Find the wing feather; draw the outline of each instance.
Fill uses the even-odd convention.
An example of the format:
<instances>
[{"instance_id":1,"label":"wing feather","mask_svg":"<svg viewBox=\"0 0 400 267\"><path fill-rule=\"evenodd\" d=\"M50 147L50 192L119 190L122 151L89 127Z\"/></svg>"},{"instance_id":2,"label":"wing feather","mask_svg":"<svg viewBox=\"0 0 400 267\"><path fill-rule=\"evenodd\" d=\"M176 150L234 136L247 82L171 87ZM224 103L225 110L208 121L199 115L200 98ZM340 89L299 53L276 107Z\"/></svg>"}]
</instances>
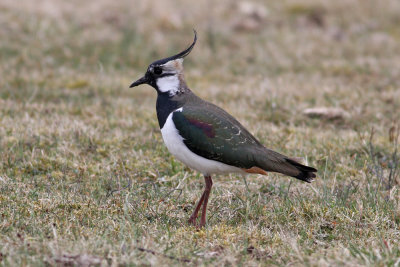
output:
<instances>
[{"instance_id":1,"label":"wing feather","mask_svg":"<svg viewBox=\"0 0 400 267\"><path fill-rule=\"evenodd\" d=\"M251 148L255 148L261 145L242 125L226 112L221 109L215 110L216 105L208 108L188 107L184 107L181 112L174 112L172 119L179 133L184 139L185 145L193 152L201 156L211 160L215 160L227 164L242 168L250 168L254 166L254 158L250 150Z\"/></svg>"}]
</instances>

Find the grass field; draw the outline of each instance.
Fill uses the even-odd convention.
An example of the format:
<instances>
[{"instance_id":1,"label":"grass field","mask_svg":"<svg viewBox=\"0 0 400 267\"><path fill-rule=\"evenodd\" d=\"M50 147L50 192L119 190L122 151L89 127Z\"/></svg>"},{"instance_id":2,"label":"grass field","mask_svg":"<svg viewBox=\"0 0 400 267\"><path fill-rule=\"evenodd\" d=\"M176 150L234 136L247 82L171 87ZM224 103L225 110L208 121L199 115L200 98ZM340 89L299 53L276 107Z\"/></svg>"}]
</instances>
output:
<instances>
[{"instance_id":1,"label":"grass field","mask_svg":"<svg viewBox=\"0 0 400 267\"><path fill-rule=\"evenodd\" d=\"M255 266L275 265L308 266L400 266L400 154L399 150L400 96L400 2L396 0L372 1L340 0L336 1L298 0L241 2L237 1L100 1L0 0L0 177L0 266L43 265L111 265L115 266L136 265L168 266L173 265ZM147 86L128 89L130 83L143 75L149 63L182 50L193 40L192 27L198 31L198 44L184 62L187 84L198 95L222 107L237 118L267 147L292 156L304 157L308 164L319 169L318 178L310 185L276 174L248 176L245 183L242 177L234 175L215 177L209 205L207 226L199 231L187 225L187 220L203 190L204 183L201 175L185 167L170 155L162 141L155 113L156 91ZM302 113L306 109L316 107L339 108L347 115L335 119L307 117Z\"/></svg>"}]
</instances>

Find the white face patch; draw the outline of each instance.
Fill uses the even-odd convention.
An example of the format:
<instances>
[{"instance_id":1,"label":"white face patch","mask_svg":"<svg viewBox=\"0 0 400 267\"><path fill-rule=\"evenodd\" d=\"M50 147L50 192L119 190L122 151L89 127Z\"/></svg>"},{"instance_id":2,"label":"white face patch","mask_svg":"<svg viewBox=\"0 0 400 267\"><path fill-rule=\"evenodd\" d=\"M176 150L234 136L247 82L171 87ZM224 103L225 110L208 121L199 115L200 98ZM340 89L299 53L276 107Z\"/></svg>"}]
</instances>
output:
<instances>
[{"instance_id":1,"label":"white face patch","mask_svg":"<svg viewBox=\"0 0 400 267\"><path fill-rule=\"evenodd\" d=\"M167 76L158 78L156 84L157 82L157 84L159 91L164 92L162 93L168 92L170 96L172 96L176 94L179 90L180 82L178 76L179 75L170 75L172 76Z\"/></svg>"},{"instance_id":2,"label":"white face patch","mask_svg":"<svg viewBox=\"0 0 400 267\"><path fill-rule=\"evenodd\" d=\"M179 75L181 75L183 71L183 59L179 58L181 59L171 60L164 64L158 66L162 68L162 73L160 77L157 77L156 83L159 90L159 91L164 93L168 92L170 96L174 96L179 90L180 88L180 84ZM167 75L163 77L162 78L163 75ZM153 71L152 69L149 71Z\"/></svg>"}]
</instances>

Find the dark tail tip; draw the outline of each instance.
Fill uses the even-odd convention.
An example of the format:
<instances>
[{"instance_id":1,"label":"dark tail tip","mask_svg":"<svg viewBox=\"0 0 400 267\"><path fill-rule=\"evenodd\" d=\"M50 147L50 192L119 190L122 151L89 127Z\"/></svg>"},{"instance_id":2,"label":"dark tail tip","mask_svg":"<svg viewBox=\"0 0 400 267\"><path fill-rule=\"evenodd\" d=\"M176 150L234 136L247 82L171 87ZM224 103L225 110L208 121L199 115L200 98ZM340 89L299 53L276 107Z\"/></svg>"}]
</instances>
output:
<instances>
[{"instance_id":1,"label":"dark tail tip","mask_svg":"<svg viewBox=\"0 0 400 267\"><path fill-rule=\"evenodd\" d=\"M291 159L286 159L287 162L291 164L299 170L300 172L298 175L294 176L292 176L300 180L310 183L313 181L316 176L315 172L317 172L317 168L316 170L315 168L303 165Z\"/></svg>"},{"instance_id":2,"label":"dark tail tip","mask_svg":"<svg viewBox=\"0 0 400 267\"><path fill-rule=\"evenodd\" d=\"M299 175L295 176L295 178L296 178L303 181L310 183L313 181L316 176L316 174L312 172L306 171L301 171Z\"/></svg>"}]
</instances>

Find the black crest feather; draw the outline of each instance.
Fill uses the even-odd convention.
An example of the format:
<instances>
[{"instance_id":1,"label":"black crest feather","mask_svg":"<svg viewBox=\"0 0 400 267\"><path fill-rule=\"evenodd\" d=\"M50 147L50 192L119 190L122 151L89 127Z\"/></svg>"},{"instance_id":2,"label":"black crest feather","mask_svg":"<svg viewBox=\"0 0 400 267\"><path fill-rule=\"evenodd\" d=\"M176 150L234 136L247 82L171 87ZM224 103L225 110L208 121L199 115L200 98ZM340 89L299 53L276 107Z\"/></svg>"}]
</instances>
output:
<instances>
[{"instance_id":1,"label":"black crest feather","mask_svg":"<svg viewBox=\"0 0 400 267\"><path fill-rule=\"evenodd\" d=\"M152 63L151 65L162 65L172 60L176 60L177 59L186 57L191 51L196 43L197 39L197 34L196 30L193 29L194 33L194 39L192 43L188 48L177 54L163 59L158 60Z\"/></svg>"}]
</instances>

